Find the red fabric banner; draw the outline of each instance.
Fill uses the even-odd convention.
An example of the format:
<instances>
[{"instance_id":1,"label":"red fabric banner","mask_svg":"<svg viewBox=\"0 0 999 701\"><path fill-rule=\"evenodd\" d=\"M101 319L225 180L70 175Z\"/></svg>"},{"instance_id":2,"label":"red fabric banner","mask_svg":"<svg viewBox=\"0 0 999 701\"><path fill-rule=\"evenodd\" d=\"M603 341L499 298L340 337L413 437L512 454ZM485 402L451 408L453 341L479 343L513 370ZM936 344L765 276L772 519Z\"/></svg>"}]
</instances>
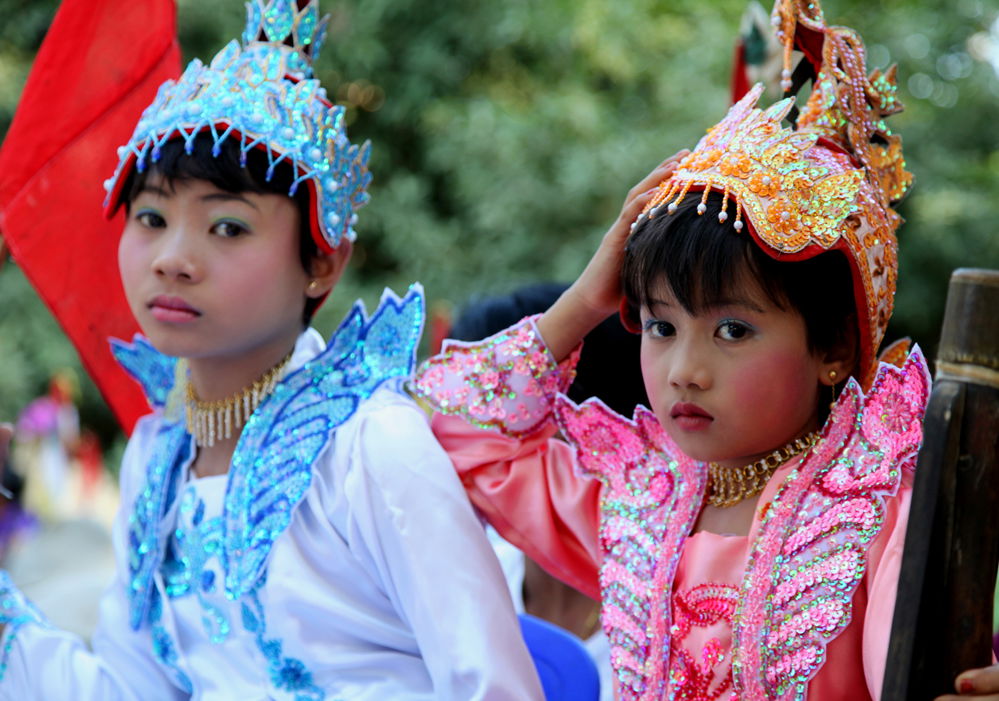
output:
<instances>
[{"instance_id":1,"label":"red fabric banner","mask_svg":"<svg viewBox=\"0 0 999 701\"><path fill-rule=\"evenodd\" d=\"M143 109L151 103L162 81L180 76L180 54L176 36L176 10L173 0L63 0L35 61L12 124L0 151L0 232L13 257L73 342L85 366L127 433L149 409L138 385L116 365L107 340L112 336L129 340L138 328L127 306L117 267L117 241L124 223L121 212L111 221L103 219L104 179L111 177L117 162L116 148L128 140Z\"/></svg>"}]
</instances>

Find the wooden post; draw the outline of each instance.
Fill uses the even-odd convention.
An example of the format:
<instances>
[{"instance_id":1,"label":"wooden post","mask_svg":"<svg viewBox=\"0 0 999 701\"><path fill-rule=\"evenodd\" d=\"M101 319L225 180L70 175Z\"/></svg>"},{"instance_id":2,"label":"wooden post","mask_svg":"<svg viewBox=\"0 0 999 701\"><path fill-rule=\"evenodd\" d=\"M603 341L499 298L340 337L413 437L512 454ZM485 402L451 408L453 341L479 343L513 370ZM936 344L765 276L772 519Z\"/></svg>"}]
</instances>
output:
<instances>
[{"instance_id":1,"label":"wooden post","mask_svg":"<svg viewBox=\"0 0 999 701\"><path fill-rule=\"evenodd\" d=\"M962 671L991 664L993 594L999 562L999 271L960 269L953 274L948 295L933 390L927 410L923 445L919 455L882 694L883 701L919 701L954 692L954 678Z\"/></svg>"}]
</instances>

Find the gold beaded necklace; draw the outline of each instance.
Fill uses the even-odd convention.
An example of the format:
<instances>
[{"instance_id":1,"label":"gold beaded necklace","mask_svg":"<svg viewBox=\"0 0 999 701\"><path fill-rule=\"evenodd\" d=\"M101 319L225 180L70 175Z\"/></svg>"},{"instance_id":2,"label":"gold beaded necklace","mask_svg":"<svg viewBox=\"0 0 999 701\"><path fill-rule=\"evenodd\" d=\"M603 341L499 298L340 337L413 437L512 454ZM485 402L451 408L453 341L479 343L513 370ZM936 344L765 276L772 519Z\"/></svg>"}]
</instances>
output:
<instances>
[{"instance_id":1,"label":"gold beaded necklace","mask_svg":"<svg viewBox=\"0 0 999 701\"><path fill-rule=\"evenodd\" d=\"M708 463L708 484L706 500L709 505L722 508L732 506L745 499L760 493L776 469L793 457L803 452L814 444L818 436L816 431L794 440L763 458L739 468L724 468L715 463Z\"/></svg>"},{"instance_id":2,"label":"gold beaded necklace","mask_svg":"<svg viewBox=\"0 0 999 701\"><path fill-rule=\"evenodd\" d=\"M186 382L186 417L187 429L199 447L212 447L216 441L231 438L234 430L238 432L263 400L267 397L280 380L286 367L291 360L292 351L285 358L253 383L230 396L220 400L204 401L199 398L189 378Z\"/></svg>"}]
</instances>

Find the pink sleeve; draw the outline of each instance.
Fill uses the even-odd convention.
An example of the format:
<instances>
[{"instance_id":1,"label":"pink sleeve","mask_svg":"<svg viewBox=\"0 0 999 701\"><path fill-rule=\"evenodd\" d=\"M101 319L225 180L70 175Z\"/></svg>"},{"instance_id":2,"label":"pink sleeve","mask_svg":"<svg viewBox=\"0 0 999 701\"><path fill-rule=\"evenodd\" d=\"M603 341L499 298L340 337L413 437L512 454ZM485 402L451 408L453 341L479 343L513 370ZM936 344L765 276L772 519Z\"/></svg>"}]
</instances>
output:
<instances>
[{"instance_id":1,"label":"pink sleeve","mask_svg":"<svg viewBox=\"0 0 999 701\"><path fill-rule=\"evenodd\" d=\"M552 437L556 431L553 409L556 397L572 383L578 350L560 365L554 362L534 324L534 318L528 318L502 332L477 343L446 342L443 351L422 365L412 386L437 412L432 421L433 432L452 460L471 500L501 534L552 575L599 601L599 482L579 475L572 447Z\"/></svg>"},{"instance_id":2,"label":"pink sleeve","mask_svg":"<svg viewBox=\"0 0 999 701\"><path fill-rule=\"evenodd\" d=\"M868 602L863 631L863 664L869 692L873 699L880 699L883 682L896 598L898 580L902 561L907 522L912 494L914 457L903 469L903 478L897 496L886 502L885 523L879 539L870 549L866 583Z\"/></svg>"},{"instance_id":3,"label":"pink sleeve","mask_svg":"<svg viewBox=\"0 0 999 701\"><path fill-rule=\"evenodd\" d=\"M596 600L600 600L599 565L601 558L598 535L600 482L580 475L576 470L574 449L566 443L552 437L555 430L551 425L524 438L514 438L474 427L461 418L436 414L432 421L434 433L451 458L472 502L501 534L553 576Z\"/></svg>"},{"instance_id":4,"label":"pink sleeve","mask_svg":"<svg viewBox=\"0 0 999 701\"><path fill-rule=\"evenodd\" d=\"M412 383L413 389L440 413L459 416L481 428L494 428L509 436L516 437L528 436L547 426L554 425L553 408L556 396L561 392L565 392L572 383L579 354L579 347L562 364L557 364L549 352L535 326L535 317L528 317L517 324L482 341L471 343L446 341L442 352L426 361L419 369Z\"/></svg>"}]
</instances>

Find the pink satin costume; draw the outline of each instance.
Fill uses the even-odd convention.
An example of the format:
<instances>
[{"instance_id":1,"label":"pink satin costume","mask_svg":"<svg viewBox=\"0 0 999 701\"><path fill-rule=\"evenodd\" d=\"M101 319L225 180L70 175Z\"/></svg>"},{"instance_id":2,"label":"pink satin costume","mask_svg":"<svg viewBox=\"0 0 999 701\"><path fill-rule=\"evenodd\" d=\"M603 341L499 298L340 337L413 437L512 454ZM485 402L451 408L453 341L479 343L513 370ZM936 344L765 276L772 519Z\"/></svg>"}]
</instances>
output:
<instances>
[{"instance_id":1,"label":"pink satin costume","mask_svg":"<svg viewBox=\"0 0 999 701\"><path fill-rule=\"evenodd\" d=\"M852 380L842 392L814 447L779 468L763 491L748 537L691 532L703 500L707 467L682 455L650 412L640 408L632 420L619 416L595 399L578 406L560 394L571 383L576 355L557 367L530 319L491 338L475 344L452 343L422 368L415 386L439 411L433 421L434 432L452 458L472 501L501 533L553 575L602 602L602 622L610 642L619 699L877 699L880 694L922 418L930 387L925 361L917 348L902 368L882 365L867 395ZM576 448L555 437L558 429Z\"/></svg>"}]
</instances>

